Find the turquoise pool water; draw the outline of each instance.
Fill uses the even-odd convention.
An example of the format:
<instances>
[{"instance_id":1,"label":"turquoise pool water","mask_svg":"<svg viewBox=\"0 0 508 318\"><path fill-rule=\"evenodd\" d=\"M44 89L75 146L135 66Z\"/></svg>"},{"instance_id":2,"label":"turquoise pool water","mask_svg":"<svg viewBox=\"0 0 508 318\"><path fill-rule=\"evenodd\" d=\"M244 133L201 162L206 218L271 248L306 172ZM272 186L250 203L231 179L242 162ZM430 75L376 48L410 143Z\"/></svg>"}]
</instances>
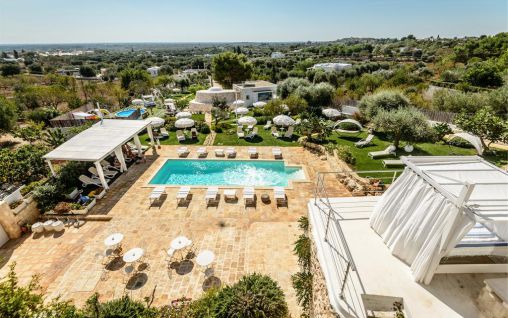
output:
<instances>
[{"instance_id":1,"label":"turquoise pool water","mask_svg":"<svg viewBox=\"0 0 508 318\"><path fill-rule=\"evenodd\" d=\"M135 109L128 109L120 111L116 113L115 112L115 116L120 117L128 117L132 115L135 111ZM141 109L141 114L143 115L146 111L145 109Z\"/></svg>"},{"instance_id":2,"label":"turquoise pool water","mask_svg":"<svg viewBox=\"0 0 508 318\"><path fill-rule=\"evenodd\" d=\"M301 167L286 167L283 161L234 160L178 160L168 159L151 180L148 184L155 185L196 185L219 186L287 186L290 180L305 179L304 173Z\"/></svg>"}]
</instances>

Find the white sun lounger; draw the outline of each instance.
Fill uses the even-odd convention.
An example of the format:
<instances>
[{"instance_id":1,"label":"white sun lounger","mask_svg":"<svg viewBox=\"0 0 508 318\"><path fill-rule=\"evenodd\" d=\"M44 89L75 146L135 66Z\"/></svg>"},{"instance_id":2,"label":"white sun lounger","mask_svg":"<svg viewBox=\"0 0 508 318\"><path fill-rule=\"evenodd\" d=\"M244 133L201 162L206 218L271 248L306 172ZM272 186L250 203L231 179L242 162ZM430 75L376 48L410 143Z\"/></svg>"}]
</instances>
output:
<instances>
[{"instance_id":1,"label":"white sun lounger","mask_svg":"<svg viewBox=\"0 0 508 318\"><path fill-rule=\"evenodd\" d=\"M218 187L209 187L206 192L205 197L206 206L208 207L211 202L213 202L217 201L218 193L219 192Z\"/></svg>"},{"instance_id":2,"label":"white sun lounger","mask_svg":"<svg viewBox=\"0 0 508 318\"><path fill-rule=\"evenodd\" d=\"M253 187L245 187L243 190L243 198L245 206L249 205L247 204L250 203L254 203L255 201L255 191Z\"/></svg>"},{"instance_id":3,"label":"white sun lounger","mask_svg":"<svg viewBox=\"0 0 508 318\"><path fill-rule=\"evenodd\" d=\"M238 126L237 129L237 137L240 138L244 138L245 136L245 134L242 128L243 127Z\"/></svg>"},{"instance_id":4,"label":"white sun lounger","mask_svg":"<svg viewBox=\"0 0 508 318\"><path fill-rule=\"evenodd\" d=\"M198 157L206 157L208 153L206 147L199 147L197 151Z\"/></svg>"},{"instance_id":5,"label":"white sun lounger","mask_svg":"<svg viewBox=\"0 0 508 318\"><path fill-rule=\"evenodd\" d=\"M169 137L169 134L167 130L165 129L167 128L162 127L160 130L160 132L161 136L166 138Z\"/></svg>"},{"instance_id":6,"label":"white sun lounger","mask_svg":"<svg viewBox=\"0 0 508 318\"><path fill-rule=\"evenodd\" d=\"M227 200L236 200L237 196L236 195L236 189L225 189L223 193L224 195L224 199Z\"/></svg>"},{"instance_id":7,"label":"white sun lounger","mask_svg":"<svg viewBox=\"0 0 508 318\"><path fill-rule=\"evenodd\" d=\"M104 170L106 171L106 170L111 172L112 171L119 171L119 168L117 168L111 165L108 161L104 160L100 160L102 161L100 163ZM109 170L112 169L114 170Z\"/></svg>"},{"instance_id":8,"label":"white sun lounger","mask_svg":"<svg viewBox=\"0 0 508 318\"><path fill-rule=\"evenodd\" d=\"M149 196L150 206L152 206L156 201L160 200L161 196L166 193L165 188L164 186L159 186L154 188Z\"/></svg>"},{"instance_id":9,"label":"white sun lounger","mask_svg":"<svg viewBox=\"0 0 508 318\"><path fill-rule=\"evenodd\" d=\"M254 127L253 129L245 138L253 139L256 135L257 136L258 131L258 127Z\"/></svg>"},{"instance_id":10,"label":"white sun lounger","mask_svg":"<svg viewBox=\"0 0 508 318\"><path fill-rule=\"evenodd\" d=\"M282 203L287 203L287 197L285 193L285 189L282 187L274 187L274 198L276 201L278 207L280 201Z\"/></svg>"},{"instance_id":11,"label":"white sun lounger","mask_svg":"<svg viewBox=\"0 0 508 318\"><path fill-rule=\"evenodd\" d=\"M214 150L216 157L223 157L225 156L224 151L224 149L218 148L220 149L216 149Z\"/></svg>"},{"instance_id":12,"label":"white sun lounger","mask_svg":"<svg viewBox=\"0 0 508 318\"><path fill-rule=\"evenodd\" d=\"M386 160L382 160L382 162L384 167L395 166L404 166L404 164L402 160L393 159L384 159Z\"/></svg>"},{"instance_id":13,"label":"white sun lounger","mask_svg":"<svg viewBox=\"0 0 508 318\"><path fill-rule=\"evenodd\" d=\"M77 178L82 182L83 187L85 187L89 185L94 185L102 187L102 184L100 180L91 178L85 175L81 175ZM106 178L106 181L109 185L110 180Z\"/></svg>"},{"instance_id":14,"label":"white sun lounger","mask_svg":"<svg viewBox=\"0 0 508 318\"><path fill-rule=\"evenodd\" d=\"M186 140L186 138L182 131L180 130L178 130L176 131L177 139L180 143L181 142Z\"/></svg>"},{"instance_id":15,"label":"white sun lounger","mask_svg":"<svg viewBox=\"0 0 508 318\"><path fill-rule=\"evenodd\" d=\"M270 129L272 125L272 122L269 120L263 127L265 130Z\"/></svg>"},{"instance_id":16,"label":"white sun lounger","mask_svg":"<svg viewBox=\"0 0 508 318\"><path fill-rule=\"evenodd\" d=\"M274 137L279 138L280 136L279 132L278 132L276 127L274 126L272 126L271 129L271 133Z\"/></svg>"},{"instance_id":17,"label":"white sun lounger","mask_svg":"<svg viewBox=\"0 0 508 318\"><path fill-rule=\"evenodd\" d=\"M248 153L251 159L252 158L257 158L258 156L258 152L256 148L257 147L249 147L248 149Z\"/></svg>"},{"instance_id":18,"label":"white sun lounger","mask_svg":"<svg viewBox=\"0 0 508 318\"><path fill-rule=\"evenodd\" d=\"M369 145L371 143L375 135L369 134L366 138L359 141L355 143L355 146L360 148Z\"/></svg>"},{"instance_id":19,"label":"white sun lounger","mask_svg":"<svg viewBox=\"0 0 508 318\"><path fill-rule=\"evenodd\" d=\"M284 135L284 138L288 138L288 139L292 138L294 130L294 127L292 126L290 126L287 131Z\"/></svg>"},{"instance_id":20,"label":"white sun lounger","mask_svg":"<svg viewBox=\"0 0 508 318\"><path fill-rule=\"evenodd\" d=\"M177 153L179 157L183 157L189 154L189 151L187 147L181 147L177 149Z\"/></svg>"},{"instance_id":21,"label":"white sun lounger","mask_svg":"<svg viewBox=\"0 0 508 318\"><path fill-rule=\"evenodd\" d=\"M182 187L180 187L178 191L176 196L177 204L179 204L183 201L187 201L188 197L188 196L190 193L190 187L186 186Z\"/></svg>"},{"instance_id":22,"label":"white sun lounger","mask_svg":"<svg viewBox=\"0 0 508 318\"><path fill-rule=\"evenodd\" d=\"M282 159L282 152L280 148L272 148L272 153L275 159Z\"/></svg>"},{"instance_id":23,"label":"white sun lounger","mask_svg":"<svg viewBox=\"0 0 508 318\"><path fill-rule=\"evenodd\" d=\"M391 155L396 156L396 147L393 145L389 145L385 150L379 151L369 152L368 155L370 157L373 159L381 157L389 156Z\"/></svg>"},{"instance_id":24,"label":"white sun lounger","mask_svg":"<svg viewBox=\"0 0 508 318\"><path fill-rule=\"evenodd\" d=\"M226 152L225 150L227 156L231 158L231 157L235 157L236 156L236 152L235 148L231 147L226 148Z\"/></svg>"},{"instance_id":25,"label":"white sun lounger","mask_svg":"<svg viewBox=\"0 0 508 318\"><path fill-rule=\"evenodd\" d=\"M117 171L113 171L105 170L103 169L104 174L105 178L111 178L115 177L118 173ZM88 171L95 177L93 178L99 178L99 175L97 169L94 167L89 167Z\"/></svg>"}]
</instances>

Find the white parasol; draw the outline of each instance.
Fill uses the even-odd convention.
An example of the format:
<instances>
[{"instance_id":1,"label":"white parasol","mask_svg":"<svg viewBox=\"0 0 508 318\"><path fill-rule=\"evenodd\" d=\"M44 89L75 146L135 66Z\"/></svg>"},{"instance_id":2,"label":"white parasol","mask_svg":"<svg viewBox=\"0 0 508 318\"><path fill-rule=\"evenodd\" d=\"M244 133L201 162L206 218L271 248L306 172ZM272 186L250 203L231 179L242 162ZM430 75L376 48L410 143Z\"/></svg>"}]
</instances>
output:
<instances>
[{"instance_id":1,"label":"white parasol","mask_svg":"<svg viewBox=\"0 0 508 318\"><path fill-rule=\"evenodd\" d=\"M244 115L248 113L250 111L247 108L243 107L239 107L234 110L234 112L238 115Z\"/></svg>"},{"instance_id":2,"label":"white parasol","mask_svg":"<svg viewBox=\"0 0 508 318\"><path fill-rule=\"evenodd\" d=\"M193 120L189 118L182 118L177 120L176 119L175 126L177 128L184 128L182 129L193 127L195 123L194 120Z\"/></svg>"},{"instance_id":3,"label":"white parasol","mask_svg":"<svg viewBox=\"0 0 508 318\"><path fill-rule=\"evenodd\" d=\"M193 115L189 112L187 112L183 111L185 112L180 112L176 114L176 118L178 119L185 118L191 118L192 116Z\"/></svg>"},{"instance_id":4,"label":"white parasol","mask_svg":"<svg viewBox=\"0 0 508 318\"><path fill-rule=\"evenodd\" d=\"M259 102L255 102L253 105L254 107L259 108L264 108L262 107L266 106L267 103L262 101L257 101Z\"/></svg>"},{"instance_id":5,"label":"white parasol","mask_svg":"<svg viewBox=\"0 0 508 318\"><path fill-rule=\"evenodd\" d=\"M133 101L132 99L132 104L135 105L144 105L144 101L141 99L134 99Z\"/></svg>"},{"instance_id":6,"label":"white parasol","mask_svg":"<svg viewBox=\"0 0 508 318\"><path fill-rule=\"evenodd\" d=\"M160 127L164 125L165 121L163 118L157 117L150 117L146 119L146 121L150 122L151 126L155 128Z\"/></svg>"},{"instance_id":7,"label":"white parasol","mask_svg":"<svg viewBox=\"0 0 508 318\"><path fill-rule=\"evenodd\" d=\"M283 127L291 126L295 125L295 121L290 117L286 115L279 115L273 118L273 123L278 126L285 126Z\"/></svg>"},{"instance_id":8,"label":"white parasol","mask_svg":"<svg viewBox=\"0 0 508 318\"><path fill-rule=\"evenodd\" d=\"M339 117L341 114L341 112L339 110L331 108L325 108L327 109L323 109L322 114L329 118Z\"/></svg>"},{"instance_id":9,"label":"white parasol","mask_svg":"<svg viewBox=\"0 0 508 318\"><path fill-rule=\"evenodd\" d=\"M245 104L246 103L242 100L235 100L232 104L232 106L236 108L239 107L243 107Z\"/></svg>"},{"instance_id":10,"label":"white parasol","mask_svg":"<svg viewBox=\"0 0 508 318\"><path fill-rule=\"evenodd\" d=\"M254 125L258 122L257 121L254 117L248 116L244 116L238 119L238 124L243 125Z\"/></svg>"}]
</instances>

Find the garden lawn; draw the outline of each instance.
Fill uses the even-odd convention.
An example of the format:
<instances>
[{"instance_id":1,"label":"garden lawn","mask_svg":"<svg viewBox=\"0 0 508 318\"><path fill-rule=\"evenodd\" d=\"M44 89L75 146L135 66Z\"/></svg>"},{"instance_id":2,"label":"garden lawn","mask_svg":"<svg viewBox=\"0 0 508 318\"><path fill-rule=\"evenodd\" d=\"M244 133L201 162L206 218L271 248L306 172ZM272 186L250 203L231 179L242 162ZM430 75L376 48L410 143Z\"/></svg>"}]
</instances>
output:
<instances>
[{"instance_id":1,"label":"garden lawn","mask_svg":"<svg viewBox=\"0 0 508 318\"><path fill-rule=\"evenodd\" d=\"M202 145L206 139L207 135L205 134L198 133L198 138L196 139L191 139L190 136L190 131L188 130L186 135L188 138L184 141L179 143L176 137L176 132L168 131L169 133L169 138L166 138L160 139L160 144L163 145ZM140 139L142 144L145 145L149 145L150 141L150 139L147 133L140 135Z\"/></svg>"},{"instance_id":2,"label":"garden lawn","mask_svg":"<svg viewBox=\"0 0 508 318\"><path fill-rule=\"evenodd\" d=\"M360 171L377 170L399 170L404 168L394 166L385 168L382 163L382 159L397 159L401 156L406 156L410 155L417 156L435 156L458 155L475 155L476 151L472 148L461 148L442 144L438 144L426 142L414 144L414 151L410 153L406 153L403 149L397 149L397 157L391 156L376 159L372 159L368 156L368 152L384 150L392 143L388 140L383 140L376 136L371 144L371 145L361 148L355 147L354 143L359 140L364 138L367 136L367 132L362 132L360 135L344 133L338 133L334 132L332 136L327 140L331 143L349 146L356 160L355 164L353 166L354 170Z\"/></svg>"},{"instance_id":3,"label":"garden lawn","mask_svg":"<svg viewBox=\"0 0 508 318\"><path fill-rule=\"evenodd\" d=\"M236 134L236 128L232 128L227 131L225 130L221 133L217 133L215 138L214 145L241 146L278 146L282 147L295 146L301 146L297 141L299 137L298 135L293 135L292 139L282 138L277 138L271 135L270 129L266 130L262 129L264 125L257 125L258 129L258 135L252 139L238 138Z\"/></svg>"}]
</instances>

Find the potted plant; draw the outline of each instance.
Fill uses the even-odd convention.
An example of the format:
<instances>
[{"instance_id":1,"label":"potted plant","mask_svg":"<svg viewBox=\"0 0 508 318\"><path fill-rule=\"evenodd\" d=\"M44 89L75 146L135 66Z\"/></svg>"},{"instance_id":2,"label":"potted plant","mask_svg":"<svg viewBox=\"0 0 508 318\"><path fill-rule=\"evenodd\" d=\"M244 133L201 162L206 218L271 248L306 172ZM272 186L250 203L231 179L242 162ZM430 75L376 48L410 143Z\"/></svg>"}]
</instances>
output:
<instances>
[{"instance_id":1,"label":"potted plant","mask_svg":"<svg viewBox=\"0 0 508 318\"><path fill-rule=\"evenodd\" d=\"M26 207L27 203L21 199L10 203L9 206L13 211L14 214L17 214Z\"/></svg>"},{"instance_id":2,"label":"potted plant","mask_svg":"<svg viewBox=\"0 0 508 318\"><path fill-rule=\"evenodd\" d=\"M84 209L84 208L81 204L77 203L71 203L70 205L71 209L70 212L74 214L82 214L86 213L86 209Z\"/></svg>"}]
</instances>

